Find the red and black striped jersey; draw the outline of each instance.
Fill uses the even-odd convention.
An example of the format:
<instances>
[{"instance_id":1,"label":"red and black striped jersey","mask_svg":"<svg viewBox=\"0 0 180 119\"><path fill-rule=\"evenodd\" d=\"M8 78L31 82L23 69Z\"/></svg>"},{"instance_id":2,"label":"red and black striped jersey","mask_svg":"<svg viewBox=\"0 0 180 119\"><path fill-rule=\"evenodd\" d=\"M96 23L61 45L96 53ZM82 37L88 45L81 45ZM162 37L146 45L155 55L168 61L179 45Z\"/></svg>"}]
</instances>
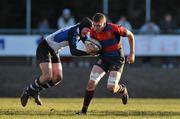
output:
<instances>
[{"instance_id":1,"label":"red and black striped jersey","mask_svg":"<svg viewBox=\"0 0 180 119\"><path fill-rule=\"evenodd\" d=\"M122 36L126 36L126 29L123 27L115 24L109 23L108 22L102 32L95 32L92 28L91 33L91 37L97 40L101 43L102 47L102 52L101 50L100 56L104 56L107 57L111 56L112 57L116 57L121 55L119 51L120 51L121 45L120 41L121 37Z\"/></svg>"}]
</instances>

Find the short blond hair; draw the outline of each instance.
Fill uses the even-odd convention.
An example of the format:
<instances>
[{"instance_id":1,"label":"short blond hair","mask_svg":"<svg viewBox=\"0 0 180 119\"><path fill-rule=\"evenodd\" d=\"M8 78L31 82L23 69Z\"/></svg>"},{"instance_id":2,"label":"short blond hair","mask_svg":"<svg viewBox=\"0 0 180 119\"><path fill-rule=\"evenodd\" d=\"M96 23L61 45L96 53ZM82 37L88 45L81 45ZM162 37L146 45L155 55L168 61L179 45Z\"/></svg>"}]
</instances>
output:
<instances>
[{"instance_id":1,"label":"short blond hair","mask_svg":"<svg viewBox=\"0 0 180 119\"><path fill-rule=\"evenodd\" d=\"M104 19L106 22L106 16L102 13L98 13L94 14L94 15L92 19L94 22L99 22Z\"/></svg>"}]
</instances>

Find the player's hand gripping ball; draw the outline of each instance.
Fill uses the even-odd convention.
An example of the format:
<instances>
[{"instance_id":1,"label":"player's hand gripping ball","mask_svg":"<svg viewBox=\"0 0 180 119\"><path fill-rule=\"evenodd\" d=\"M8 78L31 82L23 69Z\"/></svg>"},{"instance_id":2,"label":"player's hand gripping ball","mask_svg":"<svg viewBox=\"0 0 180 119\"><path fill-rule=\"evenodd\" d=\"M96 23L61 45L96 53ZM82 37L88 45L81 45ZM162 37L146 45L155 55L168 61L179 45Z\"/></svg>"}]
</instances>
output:
<instances>
[{"instance_id":1,"label":"player's hand gripping ball","mask_svg":"<svg viewBox=\"0 0 180 119\"><path fill-rule=\"evenodd\" d=\"M93 54L98 54L96 53L102 49L102 47L100 43L100 42L95 39L91 39L86 41L85 42L86 48L88 53Z\"/></svg>"}]
</instances>

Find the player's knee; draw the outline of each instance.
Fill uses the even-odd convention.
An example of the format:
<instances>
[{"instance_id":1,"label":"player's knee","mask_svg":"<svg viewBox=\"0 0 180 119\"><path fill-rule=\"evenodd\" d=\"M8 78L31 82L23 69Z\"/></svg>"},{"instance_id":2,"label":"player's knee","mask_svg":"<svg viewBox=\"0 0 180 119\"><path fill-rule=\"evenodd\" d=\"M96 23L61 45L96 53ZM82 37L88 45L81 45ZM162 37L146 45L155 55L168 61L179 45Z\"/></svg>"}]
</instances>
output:
<instances>
[{"instance_id":1,"label":"player's knee","mask_svg":"<svg viewBox=\"0 0 180 119\"><path fill-rule=\"evenodd\" d=\"M56 83L56 85L60 83L61 82L63 78L62 75L58 74L54 76L53 77L53 81L55 85Z\"/></svg>"},{"instance_id":2,"label":"player's knee","mask_svg":"<svg viewBox=\"0 0 180 119\"><path fill-rule=\"evenodd\" d=\"M119 81L115 78L117 77L114 77L110 76L108 80L107 88L110 92L115 93L117 92L117 86Z\"/></svg>"},{"instance_id":3,"label":"player's knee","mask_svg":"<svg viewBox=\"0 0 180 119\"><path fill-rule=\"evenodd\" d=\"M87 90L95 90L96 84L97 83L93 80L89 80L87 87Z\"/></svg>"},{"instance_id":4,"label":"player's knee","mask_svg":"<svg viewBox=\"0 0 180 119\"><path fill-rule=\"evenodd\" d=\"M46 81L47 82L51 80L52 79L52 75L49 73L45 73L47 74L43 74L42 76L45 82Z\"/></svg>"}]
</instances>

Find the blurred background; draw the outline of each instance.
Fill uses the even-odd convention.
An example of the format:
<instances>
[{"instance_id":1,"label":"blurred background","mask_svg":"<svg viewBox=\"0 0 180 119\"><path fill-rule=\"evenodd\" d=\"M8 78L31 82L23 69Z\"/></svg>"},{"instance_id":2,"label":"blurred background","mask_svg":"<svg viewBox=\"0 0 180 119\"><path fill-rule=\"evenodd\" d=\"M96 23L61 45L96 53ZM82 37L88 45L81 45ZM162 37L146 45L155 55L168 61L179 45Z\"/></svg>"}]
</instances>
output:
<instances>
[{"instance_id":1,"label":"blurred background","mask_svg":"<svg viewBox=\"0 0 180 119\"><path fill-rule=\"evenodd\" d=\"M0 81L0 97L19 97L24 86L28 85L40 73L36 62L35 55L36 47L43 37L63 27L77 23L85 16L92 17L94 13L99 12L106 14L109 22L115 23L124 26L135 34L136 46L136 60L135 64L125 66L124 72L122 77L121 82L126 84L129 90L130 97L139 98L176 98L180 97L180 78L180 6L179 8L180 1L176 0L96 0L15 0L1 0L0 3ZM61 59L63 66L64 79L60 85L46 91L41 95L45 97L82 97L84 93L86 85L89 79L89 75L92 67L98 58L94 57L72 57L66 47L65 49L60 52ZM96 90L95 97L115 97L106 90L107 76L105 76L100 83ZM125 54L128 55L129 50L127 39L123 38L122 42Z\"/></svg>"}]
</instances>

